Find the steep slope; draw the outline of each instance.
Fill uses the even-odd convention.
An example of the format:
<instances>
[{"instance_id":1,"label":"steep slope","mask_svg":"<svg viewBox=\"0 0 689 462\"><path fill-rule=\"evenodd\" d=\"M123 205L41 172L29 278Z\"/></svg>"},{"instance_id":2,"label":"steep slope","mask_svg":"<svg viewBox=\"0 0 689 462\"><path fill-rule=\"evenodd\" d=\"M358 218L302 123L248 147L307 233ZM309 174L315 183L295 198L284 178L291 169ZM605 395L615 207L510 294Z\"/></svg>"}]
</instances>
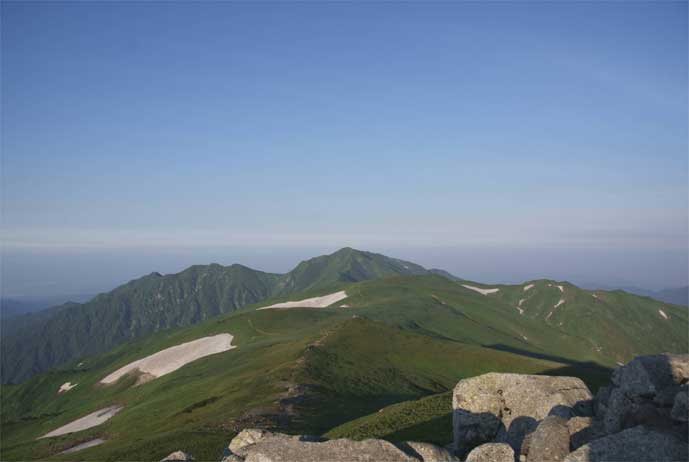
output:
<instances>
[{"instance_id":1,"label":"steep slope","mask_svg":"<svg viewBox=\"0 0 689 462\"><path fill-rule=\"evenodd\" d=\"M164 276L154 273L123 285L84 304L72 304L50 309L32 316L18 316L3 325L1 378L3 383L18 383L35 374L80 357L104 352L131 339L139 338L169 327L192 325L214 316L232 311L271 297L306 290L316 290L385 276L409 274L423 274L427 271L419 265L373 253L344 248L330 255L321 256L303 262L287 274L282 275L262 272L240 265L222 266L217 264L193 266L179 273Z\"/></svg>"},{"instance_id":2,"label":"steep slope","mask_svg":"<svg viewBox=\"0 0 689 462\"><path fill-rule=\"evenodd\" d=\"M142 337L165 328L194 324L219 314L226 313L268 297L276 285L279 275L261 272L239 265L225 267L215 264L206 266L193 266L180 273L164 276L154 273L123 285L84 304L74 304L43 312L31 318L31 322L18 326L2 338L2 382L17 382L55 366L83 356L104 352L130 339ZM19 317L15 320L17 324L30 318Z\"/></svg>"}]
</instances>

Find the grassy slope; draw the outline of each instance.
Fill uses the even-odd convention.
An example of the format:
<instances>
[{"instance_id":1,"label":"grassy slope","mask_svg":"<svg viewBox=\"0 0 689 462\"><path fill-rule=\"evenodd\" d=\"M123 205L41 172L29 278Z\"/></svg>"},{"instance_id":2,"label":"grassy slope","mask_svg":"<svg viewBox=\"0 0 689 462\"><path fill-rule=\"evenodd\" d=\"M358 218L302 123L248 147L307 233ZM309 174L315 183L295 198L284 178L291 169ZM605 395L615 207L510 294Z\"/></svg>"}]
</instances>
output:
<instances>
[{"instance_id":1,"label":"grassy slope","mask_svg":"<svg viewBox=\"0 0 689 462\"><path fill-rule=\"evenodd\" d=\"M504 302L504 310L515 310L520 299L525 299L520 307L525 311L523 317L547 324L547 328L566 332L584 340L582 355L590 357L610 356L603 359L604 364L628 360L635 355L670 351L687 352L687 311L680 306L667 305L646 297L640 297L620 291L585 291L569 284L545 280L533 281L534 287L528 291L522 290L528 283L517 286L489 286L501 288L497 294L486 296L497 306L496 300ZM324 435L332 438L345 437L357 439L382 438L392 441L421 440L444 444L451 440L451 393L445 392L388 406L376 412L345 423L330 430ZM556 372L577 375L586 381L593 390L606 381L605 373L600 368L573 363ZM554 353L572 355L571 349L556 345L548 347L549 357ZM565 301L546 322L547 315L561 298ZM537 351L540 341L532 343L527 349ZM671 318L667 321L657 312L660 308ZM489 288L481 284L470 283L475 286ZM563 285L564 292L559 291L558 285ZM451 330L445 326L441 332ZM417 307L422 300L416 300ZM429 328L437 332L437 327Z\"/></svg>"},{"instance_id":2,"label":"grassy slope","mask_svg":"<svg viewBox=\"0 0 689 462\"><path fill-rule=\"evenodd\" d=\"M2 376L4 382L24 380L34 374L85 355L101 353L132 339L142 337L163 329L194 324L265 298L271 294L278 276L255 271L240 265L225 267L219 265L191 266L181 273L163 276L155 273L125 284L108 293L97 296L92 301L56 311L54 315L13 331L11 335L4 337L2 344Z\"/></svg>"},{"instance_id":3,"label":"grassy slope","mask_svg":"<svg viewBox=\"0 0 689 462\"><path fill-rule=\"evenodd\" d=\"M217 459L233 432L225 425L248 409L273 406L277 394L283 391L279 384L289 379L294 363L304 350L309 338L316 336L332 315L318 310L295 310L287 312L269 312L263 311L231 315L191 328L162 332L104 356L85 360L83 365L41 375L20 386L2 387L2 407L3 437L1 459L43 459L76 442L98 436L105 436L112 441L79 454L95 460L158 460L168 453L181 447L195 450L198 458ZM188 340L221 332L231 332L235 337L236 349L199 360L173 373L138 387L132 387L133 378L120 380L115 386L103 386L96 383L110 372L133 360ZM105 425L76 434L36 441L35 438L80 416L114 403L125 404L125 409ZM57 395L57 388L66 381L80 384L68 393Z\"/></svg>"},{"instance_id":4,"label":"grassy slope","mask_svg":"<svg viewBox=\"0 0 689 462\"><path fill-rule=\"evenodd\" d=\"M445 446L452 441L452 391L447 391L414 400L407 401L387 406L372 414L361 417L345 423L326 432L324 436L330 438L348 438L360 440L372 438L380 438L392 441L423 441Z\"/></svg>"},{"instance_id":5,"label":"grassy slope","mask_svg":"<svg viewBox=\"0 0 689 462\"><path fill-rule=\"evenodd\" d=\"M155 273L129 282L84 304L75 304L46 311L35 316L23 316L3 324L2 361L0 368L3 383L20 382L38 373L85 355L103 353L123 343L168 328L193 325L215 316L233 311L276 295L284 296L289 293L338 287L348 283L397 274L425 274L425 269L417 265L381 255L346 248L333 253L302 262L292 271L284 275L265 273L240 265L222 266L217 264L193 266L177 274L162 275Z\"/></svg>"},{"instance_id":6,"label":"grassy slope","mask_svg":"<svg viewBox=\"0 0 689 462\"><path fill-rule=\"evenodd\" d=\"M83 440L105 435L109 442L78 453L87 460L157 460L173 450L184 449L202 460L216 460L238 426L255 424L252 418L276 416L268 424L294 432L319 433L369 414L394 403L416 399L450 390L459 379L491 371L578 375L594 388L607 379L608 371L597 364L613 365L615 360L592 347L587 339L565 333L560 326L547 323L538 316L522 316L509 302L515 287L504 286L499 296L484 296L438 276L418 276L369 281L348 286L350 308L245 311L214 318L196 326L160 332L102 356L86 359L83 364L40 375L23 385L2 388L2 460L44 459ZM129 362L181 342L221 332L232 332L239 348L196 361L171 374L136 388L125 380L110 388L96 384L103 376ZM354 436L369 435L434 440L438 424L447 417L437 401L420 401L421 405L400 405L421 418L406 418L410 425L354 432ZM86 431L35 442L35 438L78 417L113 403L126 404L126 408L108 423ZM80 385L64 395L55 394L61 383L69 381ZM686 324L686 320L668 306L673 321ZM655 342L629 348L652 352ZM292 299L326 293L312 290ZM645 311L646 301L637 301ZM606 314L607 304L599 308Z\"/></svg>"},{"instance_id":7,"label":"grassy slope","mask_svg":"<svg viewBox=\"0 0 689 462\"><path fill-rule=\"evenodd\" d=\"M685 307L663 303L648 297L639 296L620 291L586 291L566 282L540 280L531 282L535 286L527 291L522 290L526 284L515 286L504 286L495 297L515 307L520 299L525 299L521 306L525 317L541 321L553 328L586 340L587 349L595 351L615 362L627 362L636 355L668 351L687 351L688 336L687 327L689 313ZM665 319L658 311L662 311L671 319ZM564 304L553 308L561 300L565 300ZM562 286L563 292L556 286Z\"/></svg>"}]
</instances>

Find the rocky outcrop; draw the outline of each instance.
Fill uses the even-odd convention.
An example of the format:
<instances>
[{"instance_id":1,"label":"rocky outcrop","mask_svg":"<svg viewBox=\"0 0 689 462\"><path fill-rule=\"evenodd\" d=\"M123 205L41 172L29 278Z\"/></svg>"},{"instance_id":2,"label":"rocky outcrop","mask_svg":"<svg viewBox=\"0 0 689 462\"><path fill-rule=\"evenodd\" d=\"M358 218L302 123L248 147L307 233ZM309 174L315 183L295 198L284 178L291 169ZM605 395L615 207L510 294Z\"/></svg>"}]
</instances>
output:
<instances>
[{"instance_id":1,"label":"rocky outcrop","mask_svg":"<svg viewBox=\"0 0 689 462\"><path fill-rule=\"evenodd\" d=\"M475 448L468 454L466 462L514 462L514 451L511 446L505 443L486 443Z\"/></svg>"},{"instance_id":2,"label":"rocky outcrop","mask_svg":"<svg viewBox=\"0 0 689 462\"><path fill-rule=\"evenodd\" d=\"M384 440L372 439L361 441L346 439L327 440L317 437L299 435L295 436L254 429L242 430L230 443L229 448L230 454L223 460L227 462L311 462L334 461L373 462L451 462L458 461L449 451L434 445L426 443L409 442L396 445Z\"/></svg>"},{"instance_id":3,"label":"rocky outcrop","mask_svg":"<svg viewBox=\"0 0 689 462\"><path fill-rule=\"evenodd\" d=\"M159 462L192 462L195 460L194 457L180 450L172 453L165 457Z\"/></svg>"},{"instance_id":4,"label":"rocky outcrop","mask_svg":"<svg viewBox=\"0 0 689 462\"><path fill-rule=\"evenodd\" d=\"M429 462L459 462L459 459L454 456L451 452L444 448L432 444L419 442L408 442L397 445L406 452L418 456L422 461Z\"/></svg>"},{"instance_id":5,"label":"rocky outcrop","mask_svg":"<svg viewBox=\"0 0 689 462\"><path fill-rule=\"evenodd\" d=\"M490 373L460 381L454 389L453 398L453 417L454 449L460 456L464 456L473 448L487 442L507 442L518 455L524 437L535 430L539 421L550 415L556 415L566 419L576 415L592 414L592 395L588 388L580 379L572 377L555 377L513 374Z\"/></svg>"},{"instance_id":6,"label":"rocky outcrop","mask_svg":"<svg viewBox=\"0 0 689 462\"><path fill-rule=\"evenodd\" d=\"M316 436L289 435L254 429L242 430L230 443L224 462L457 462L461 460L468 462L670 462L689 460L689 409L689 355L668 355L641 356L614 371L611 386L601 387L594 400L582 381L577 378L492 373L460 381L455 388L453 398L454 453L432 444L415 442L393 443L376 439L357 441L346 439L327 440ZM184 458L173 459L174 453L164 460L194 460L182 452Z\"/></svg>"},{"instance_id":7,"label":"rocky outcrop","mask_svg":"<svg viewBox=\"0 0 689 462\"><path fill-rule=\"evenodd\" d=\"M631 427L642 425L658 428L670 428L675 420L681 420L681 406L684 398L680 397L674 419L672 413L677 395L687 388L682 386L689 381L689 355L663 354L665 355L639 356L626 365L616 369L612 377L612 387L602 391L597 399L598 404L596 416L602 421L606 434L612 434Z\"/></svg>"},{"instance_id":8,"label":"rocky outcrop","mask_svg":"<svg viewBox=\"0 0 689 462\"><path fill-rule=\"evenodd\" d=\"M563 462L647 462L651 461L676 462L689 460L689 451L686 443L677 438L674 434L661 432L642 426L638 426L593 441L581 447L567 456Z\"/></svg>"}]
</instances>

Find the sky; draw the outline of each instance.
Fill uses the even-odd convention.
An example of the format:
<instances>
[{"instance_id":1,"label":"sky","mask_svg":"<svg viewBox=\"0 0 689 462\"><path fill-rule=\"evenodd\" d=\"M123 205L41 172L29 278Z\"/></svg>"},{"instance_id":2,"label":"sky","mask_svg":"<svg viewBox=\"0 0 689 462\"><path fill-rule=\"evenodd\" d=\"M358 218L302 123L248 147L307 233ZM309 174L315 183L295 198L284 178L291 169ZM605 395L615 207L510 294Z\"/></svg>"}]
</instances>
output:
<instances>
[{"instance_id":1,"label":"sky","mask_svg":"<svg viewBox=\"0 0 689 462\"><path fill-rule=\"evenodd\" d=\"M686 2L492 2L477 3L145 2L2 2L1 95L2 295L19 296L103 291L151 271L176 272L191 264L240 262L265 271L288 271L300 260L347 246L381 252L485 282L514 282L539 277L656 289L687 284L689 251L688 31Z\"/></svg>"}]
</instances>

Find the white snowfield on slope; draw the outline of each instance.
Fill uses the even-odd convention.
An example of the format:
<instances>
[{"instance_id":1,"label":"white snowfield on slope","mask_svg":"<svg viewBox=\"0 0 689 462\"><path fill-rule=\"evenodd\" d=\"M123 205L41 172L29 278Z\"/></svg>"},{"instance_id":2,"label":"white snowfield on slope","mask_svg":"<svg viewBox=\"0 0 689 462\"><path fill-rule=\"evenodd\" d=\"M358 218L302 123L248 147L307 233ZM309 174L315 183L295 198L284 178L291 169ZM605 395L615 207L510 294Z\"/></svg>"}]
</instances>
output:
<instances>
[{"instance_id":1,"label":"white snowfield on slope","mask_svg":"<svg viewBox=\"0 0 689 462\"><path fill-rule=\"evenodd\" d=\"M121 410L123 406L114 405L106 408L101 409L71 422L38 438L41 439L80 431L97 426L107 421Z\"/></svg>"},{"instance_id":2,"label":"white snowfield on slope","mask_svg":"<svg viewBox=\"0 0 689 462\"><path fill-rule=\"evenodd\" d=\"M260 308L257 310L274 309L303 308L325 308L348 297L345 291L340 291L335 293L323 296L310 298L297 301L292 301L280 303Z\"/></svg>"},{"instance_id":3,"label":"white snowfield on slope","mask_svg":"<svg viewBox=\"0 0 689 462\"><path fill-rule=\"evenodd\" d=\"M498 292L501 289L497 288L492 288L486 289L464 284L462 286L466 288L477 292L483 294L481 295L486 295Z\"/></svg>"},{"instance_id":4,"label":"white snowfield on slope","mask_svg":"<svg viewBox=\"0 0 689 462\"><path fill-rule=\"evenodd\" d=\"M237 347L232 345L233 335L226 333L201 338L165 349L146 357L130 363L103 378L99 383L112 384L128 373L135 371L151 375L155 378L168 374L191 362L206 356L227 351Z\"/></svg>"}]
</instances>

